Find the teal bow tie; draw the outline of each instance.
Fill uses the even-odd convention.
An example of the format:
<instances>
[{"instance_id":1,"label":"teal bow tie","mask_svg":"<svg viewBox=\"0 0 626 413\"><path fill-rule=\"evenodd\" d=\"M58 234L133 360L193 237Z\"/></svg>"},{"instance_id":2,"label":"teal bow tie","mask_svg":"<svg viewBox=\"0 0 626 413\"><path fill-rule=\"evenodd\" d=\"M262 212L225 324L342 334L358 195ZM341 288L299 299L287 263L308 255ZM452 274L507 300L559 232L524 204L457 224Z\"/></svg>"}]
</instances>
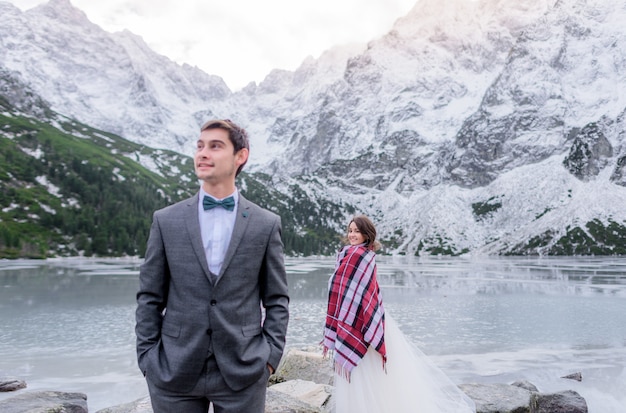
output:
<instances>
[{"instance_id":1,"label":"teal bow tie","mask_svg":"<svg viewBox=\"0 0 626 413\"><path fill-rule=\"evenodd\" d=\"M204 196L203 201L203 206L204 210L209 210L214 208L220 206L229 211L233 211L235 206L235 202L233 196L231 196L220 201L216 200L212 197Z\"/></svg>"}]
</instances>

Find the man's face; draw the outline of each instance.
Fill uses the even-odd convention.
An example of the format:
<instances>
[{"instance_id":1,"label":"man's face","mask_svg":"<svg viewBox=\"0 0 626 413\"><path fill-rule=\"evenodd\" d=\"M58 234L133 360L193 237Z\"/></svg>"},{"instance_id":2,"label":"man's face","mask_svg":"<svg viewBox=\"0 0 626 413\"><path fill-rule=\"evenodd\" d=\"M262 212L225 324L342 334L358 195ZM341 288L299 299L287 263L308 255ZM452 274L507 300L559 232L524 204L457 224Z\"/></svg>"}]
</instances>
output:
<instances>
[{"instance_id":1,"label":"man's face","mask_svg":"<svg viewBox=\"0 0 626 413\"><path fill-rule=\"evenodd\" d=\"M194 158L195 171L198 178L206 183L210 185L215 185L234 182L234 180L237 168L247 159L247 150L243 149L234 154L234 147L229 138L226 130L217 128L203 131L198 139L196 151Z\"/></svg>"}]
</instances>

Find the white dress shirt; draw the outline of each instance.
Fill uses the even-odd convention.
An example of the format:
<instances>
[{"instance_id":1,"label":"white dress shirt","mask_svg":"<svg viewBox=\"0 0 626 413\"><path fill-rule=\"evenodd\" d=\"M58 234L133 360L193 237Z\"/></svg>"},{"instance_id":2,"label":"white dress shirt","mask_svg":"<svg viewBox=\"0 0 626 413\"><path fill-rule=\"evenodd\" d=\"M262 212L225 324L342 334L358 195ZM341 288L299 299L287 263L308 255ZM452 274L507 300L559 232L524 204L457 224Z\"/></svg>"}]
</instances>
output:
<instances>
[{"instance_id":1,"label":"white dress shirt","mask_svg":"<svg viewBox=\"0 0 626 413\"><path fill-rule=\"evenodd\" d=\"M200 192L198 210L202 240L209 269L215 276L219 275L231 237L235 222L238 204L238 190L228 196L233 196L235 203L234 211L229 211L224 208L219 206L209 210L204 210L203 205L203 200L204 196L208 196L219 201L220 200L210 196L201 187Z\"/></svg>"}]
</instances>

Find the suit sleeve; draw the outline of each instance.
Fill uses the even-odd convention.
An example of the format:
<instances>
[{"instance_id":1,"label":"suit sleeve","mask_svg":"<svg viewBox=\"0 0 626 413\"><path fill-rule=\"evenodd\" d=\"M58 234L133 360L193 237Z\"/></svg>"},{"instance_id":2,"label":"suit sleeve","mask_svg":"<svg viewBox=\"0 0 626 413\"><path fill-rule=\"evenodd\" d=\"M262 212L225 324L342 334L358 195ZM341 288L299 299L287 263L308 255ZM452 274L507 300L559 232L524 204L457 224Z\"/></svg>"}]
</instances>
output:
<instances>
[{"instance_id":1,"label":"suit sleeve","mask_svg":"<svg viewBox=\"0 0 626 413\"><path fill-rule=\"evenodd\" d=\"M144 374L146 370L146 355L160 340L163 312L166 306L169 271L157 214L155 212L148 239L144 263L140 266L139 289L137 293L136 324L135 330L137 338L137 354L139 367Z\"/></svg>"},{"instance_id":2,"label":"suit sleeve","mask_svg":"<svg viewBox=\"0 0 626 413\"><path fill-rule=\"evenodd\" d=\"M281 238L281 222L278 216L273 226L266 251L263 266L261 270L261 298L265 311L265 319L263 327L265 336L271 348L271 352L268 362L275 371L282 356L284 349L289 316L288 309L289 302L287 276L284 264L283 245Z\"/></svg>"}]
</instances>

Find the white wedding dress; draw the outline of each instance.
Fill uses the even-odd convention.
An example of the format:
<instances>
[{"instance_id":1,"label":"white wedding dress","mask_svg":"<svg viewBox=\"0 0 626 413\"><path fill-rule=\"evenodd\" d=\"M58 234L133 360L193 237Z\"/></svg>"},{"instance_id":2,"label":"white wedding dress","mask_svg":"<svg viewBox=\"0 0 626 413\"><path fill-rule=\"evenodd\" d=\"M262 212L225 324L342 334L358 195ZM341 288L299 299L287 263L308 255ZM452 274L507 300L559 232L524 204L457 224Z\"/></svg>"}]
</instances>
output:
<instances>
[{"instance_id":1,"label":"white wedding dress","mask_svg":"<svg viewBox=\"0 0 626 413\"><path fill-rule=\"evenodd\" d=\"M383 369L381 355L370 347L366 355L352 371L350 382L339 374L335 374L333 401L335 413L471 413L475 412L475 403L466 395L419 349L408 341L393 319L386 312L385 317L385 343L387 351L387 373Z\"/></svg>"}]
</instances>

